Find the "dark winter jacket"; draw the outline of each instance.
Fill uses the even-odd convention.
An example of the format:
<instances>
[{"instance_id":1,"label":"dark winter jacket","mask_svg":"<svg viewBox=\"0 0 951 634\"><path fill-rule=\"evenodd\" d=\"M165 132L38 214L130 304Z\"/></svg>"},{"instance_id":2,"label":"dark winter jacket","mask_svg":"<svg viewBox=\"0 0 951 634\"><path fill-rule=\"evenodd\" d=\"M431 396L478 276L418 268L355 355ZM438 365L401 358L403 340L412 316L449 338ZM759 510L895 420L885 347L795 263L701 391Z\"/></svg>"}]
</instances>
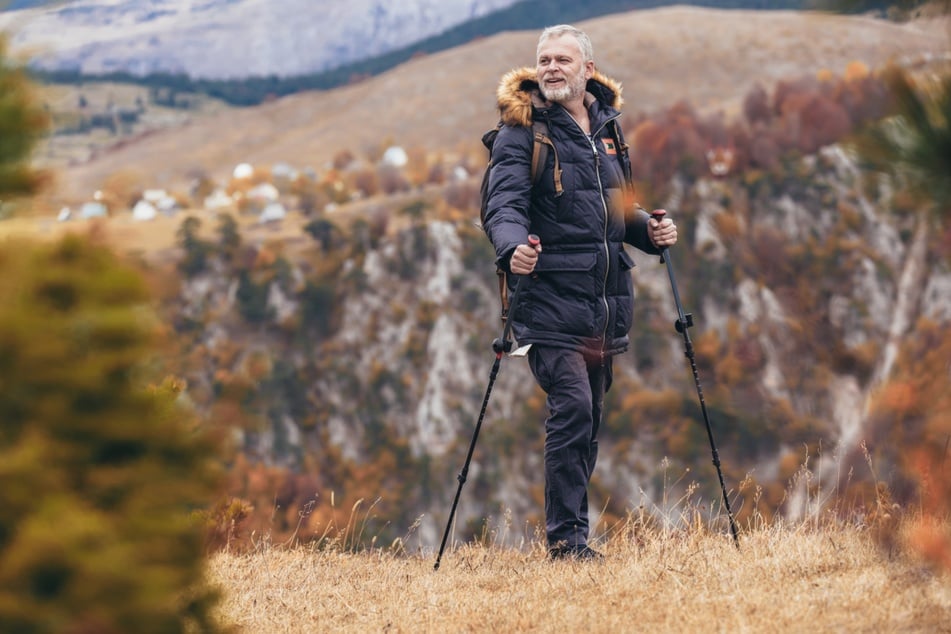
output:
<instances>
[{"instance_id":1,"label":"dark winter jacket","mask_svg":"<svg viewBox=\"0 0 951 634\"><path fill-rule=\"evenodd\" d=\"M513 332L520 345L531 343L586 350L594 353L615 354L627 350L632 319L634 294L631 270L635 264L624 248L625 241L649 253L659 253L647 237L647 212L635 207L621 158L627 160L617 120L622 102L620 84L596 72L588 82L586 99L592 132L590 139L562 106L545 101L539 91L534 68L513 70L502 78L498 91L498 105L503 125L492 147L492 166L484 227L496 251L498 265L506 271L515 246L526 243L529 232L540 236L542 249L533 275L525 279L513 315ZM544 171L533 187L530 176L533 145L532 120L544 117L556 152L549 151ZM561 169L562 194L556 195L554 176L555 154ZM516 276L509 275L511 288Z\"/></svg>"}]
</instances>

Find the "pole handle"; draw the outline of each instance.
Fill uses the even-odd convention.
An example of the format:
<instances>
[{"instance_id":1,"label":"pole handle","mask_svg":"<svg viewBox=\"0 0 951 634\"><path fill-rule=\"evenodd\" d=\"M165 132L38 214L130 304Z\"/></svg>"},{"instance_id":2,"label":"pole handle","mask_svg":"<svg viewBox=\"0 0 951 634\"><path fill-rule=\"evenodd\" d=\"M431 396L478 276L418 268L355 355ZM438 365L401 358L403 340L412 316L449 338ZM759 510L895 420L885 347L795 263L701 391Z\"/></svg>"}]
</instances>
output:
<instances>
[{"instance_id":1,"label":"pole handle","mask_svg":"<svg viewBox=\"0 0 951 634\"><path fill-rule=\"evenodd\" d=\"M654 209L650 214L651 218L655 220L659 223L665 218L667 212L663 209ZM668 248L665 246L660 248L660 263L665 263L667 254Z\"/></svg>"}]
</instances>

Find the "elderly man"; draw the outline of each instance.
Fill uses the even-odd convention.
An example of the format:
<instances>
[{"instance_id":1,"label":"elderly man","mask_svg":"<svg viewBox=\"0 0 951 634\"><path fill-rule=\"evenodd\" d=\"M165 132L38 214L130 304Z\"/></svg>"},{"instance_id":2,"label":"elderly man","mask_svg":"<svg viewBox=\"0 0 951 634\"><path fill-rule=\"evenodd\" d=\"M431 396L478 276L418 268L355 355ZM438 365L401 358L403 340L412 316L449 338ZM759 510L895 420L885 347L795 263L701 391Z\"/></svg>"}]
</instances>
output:
<instances>
[{"instance_id":1,"label":"elderly man","mask_svg":"<svg viewBox=\"0 0 951 634\"><path fill-rule=\"evenodd\" d=\"M547 539L550 557L593 559L601 556L589 546L588 486L598 456L598 435L604 397L612 382L612 357L628 348L634 298L631 272L634 264L623 243L653 254L677 241L677 230L670 218L658 222L634 204L629 161L619 123L621 100L621 85L596 71L591 42L585 33L567 24L544 29L538 41L535 68L517 69L503 77L497 92L502 125L492 148L492 163L484 227L496 251L497 265L515 275L527 275L512 315L512 329L520 345L532 344L527 355L534 377L547 396L548 417L545 423L545 506ZM554 152L549 151L541 178L533 179L531 168L534 140L532 123L540 118L545 121ZM541 245L529 246L529 233L540 236Z\"/></svg>"}]
</instances>

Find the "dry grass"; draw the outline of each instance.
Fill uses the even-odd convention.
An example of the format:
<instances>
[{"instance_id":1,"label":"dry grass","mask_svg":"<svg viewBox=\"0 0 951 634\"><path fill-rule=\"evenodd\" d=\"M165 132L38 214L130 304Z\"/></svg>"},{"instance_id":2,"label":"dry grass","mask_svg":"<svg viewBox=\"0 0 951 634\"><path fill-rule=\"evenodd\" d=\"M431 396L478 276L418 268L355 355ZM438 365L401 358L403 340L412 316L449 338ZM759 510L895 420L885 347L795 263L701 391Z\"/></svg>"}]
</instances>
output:
<instances>
[{"instance_id":1,"label":"dry grass","mask_svg":"<svg viewBox=\"0 0 951 634\"><path fill-rule=\"evenodd\" d=\"M434 553L409 555L391 550L358 553L334 546L286 548L262 546L247 554L217 553L210 562L210 576L225 592L220 618L243 632L450 632L579 631L610 632L951 632L951 577L893 548L890 552L876 545L872 530L832 525L817 529L814 524L754 529L744 534L738 551L728 536L712 533L697 525L679 530L650 529L643 522L631 520L598 545L606 555L602 562L549 562L538 543L522 551L469 543L444 554L440 571L433 571ZM900 532L909 533L917 523L910 520Z\"/></svg>"}]
</instances>

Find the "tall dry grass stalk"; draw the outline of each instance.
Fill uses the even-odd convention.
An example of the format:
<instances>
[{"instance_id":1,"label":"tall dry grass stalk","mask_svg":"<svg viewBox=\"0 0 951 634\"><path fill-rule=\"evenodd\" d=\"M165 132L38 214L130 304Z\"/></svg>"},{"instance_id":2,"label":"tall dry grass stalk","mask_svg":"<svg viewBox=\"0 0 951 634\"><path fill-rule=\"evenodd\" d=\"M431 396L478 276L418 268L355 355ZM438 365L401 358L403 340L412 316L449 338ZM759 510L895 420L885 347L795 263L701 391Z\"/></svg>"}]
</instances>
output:
<instances>
[{"instance_id":1,"label":"tall dry grass stalk","mask_svg":"<svg viewBox=\"0 0 951 634\"><path fill-rule=\"evenodd\" d=\"M434 553L408 554L400 542L384 549L354 550L345 535L293 548L262 544L249 553L219 553L210 560L210 576L225 592L220 618L243 632L561 632L566 631L635 632L951 632L951 573L915 557L913 548L882 548L870 527L836 523L760 524L746 528L738 551L727 534L709 531L698 512L685 511L679 529L653 520L646 514L632 514L623 524L606 531L596 545L606 556L601 562L547 561L541 540L518 550L487 543L469 543L447 550L438 573L433 571ZM919 527L918 520L905 517L892 544L903 544Z\"/></svg>"}]
</instances>

